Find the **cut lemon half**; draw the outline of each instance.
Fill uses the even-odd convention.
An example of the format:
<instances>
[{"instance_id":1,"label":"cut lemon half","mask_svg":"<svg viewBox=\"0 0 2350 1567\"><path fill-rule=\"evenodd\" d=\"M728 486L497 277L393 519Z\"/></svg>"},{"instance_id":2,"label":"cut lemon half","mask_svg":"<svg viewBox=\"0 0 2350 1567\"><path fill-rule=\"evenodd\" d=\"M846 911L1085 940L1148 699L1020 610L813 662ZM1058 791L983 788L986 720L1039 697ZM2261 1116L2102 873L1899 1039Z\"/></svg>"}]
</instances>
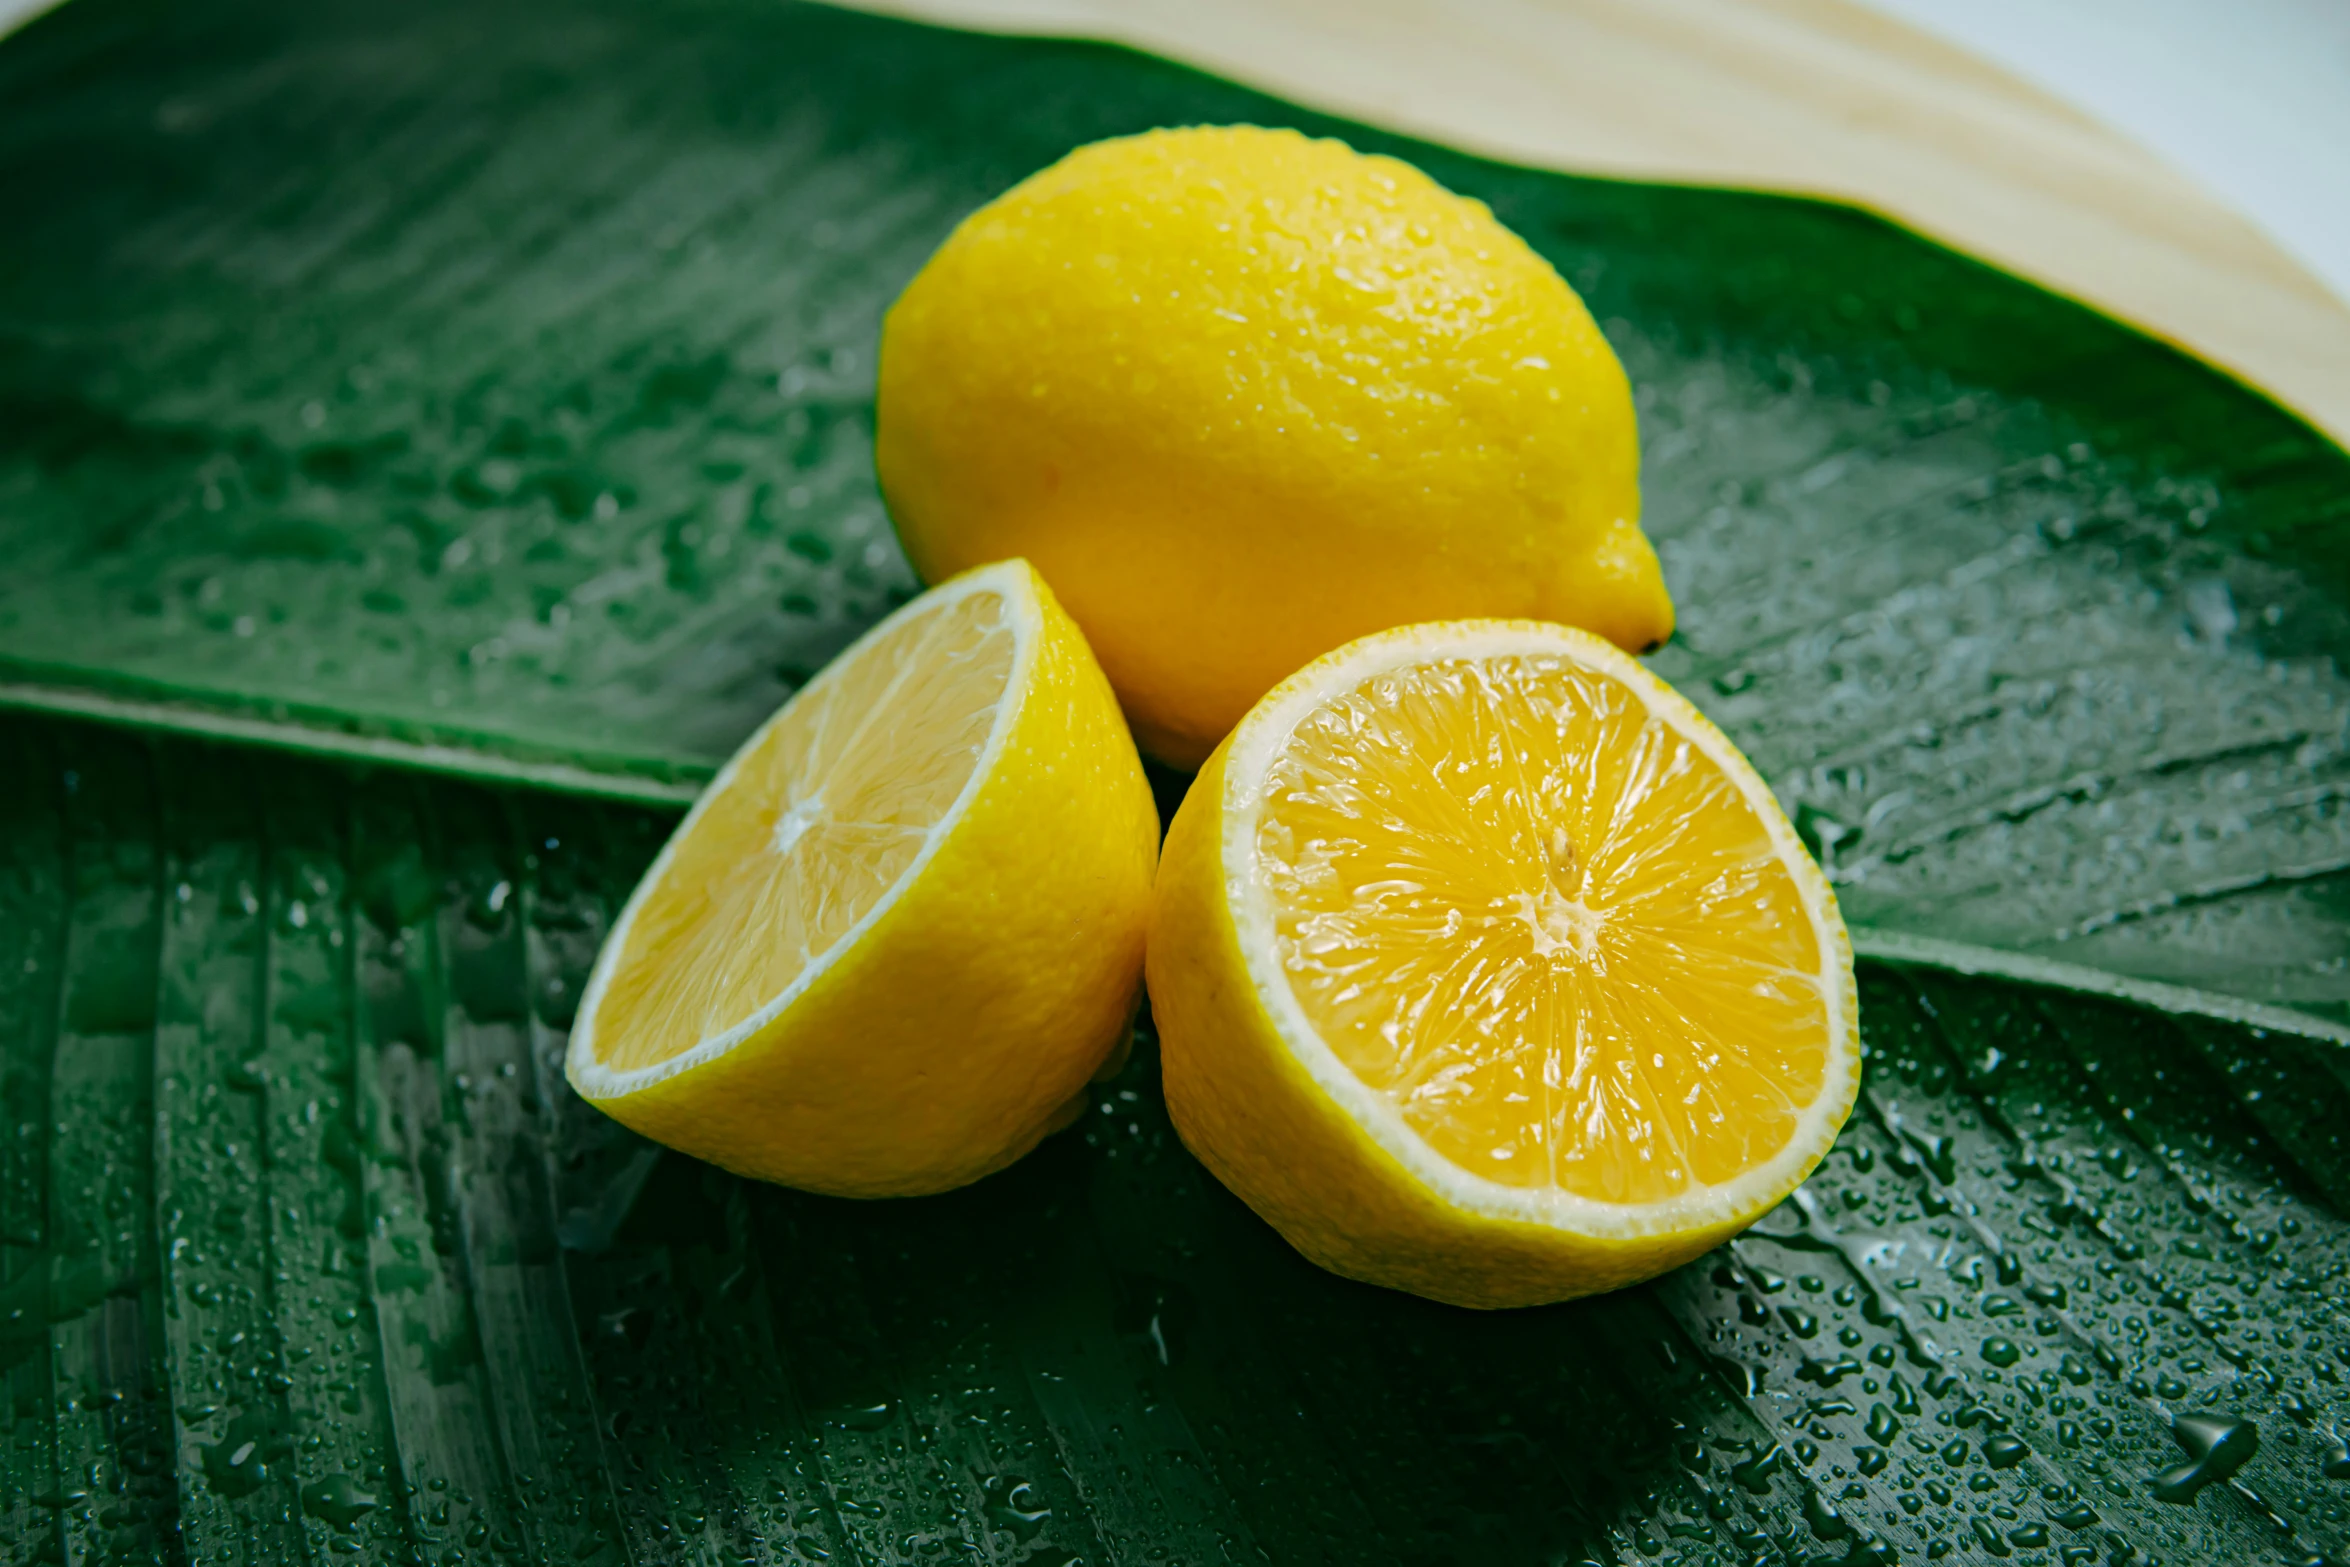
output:
<instances>
[{"instance_id":1,"label":"cut lemon half","mask_svg":"<svg viewBox=\"0 0 2350 1567\"><path fill-rule=\"evenodd\" d=\"M739 1173L842 1196L908 1195L957 1187L1014 1161L1081 1103L1085 1083L1124 1035L1137 995L1157 837L1156 809L1114 696L1076 627L1025 561L972 570L911 602L854 644L759 729L724 767L654 862L611 930L591 975L569 1045L566 1075L585 1099L649 1137Z\"/></svg>"},{"instance_id":2,"label":"cut lemon half","mask_svg":"<svg viewBox=\"0 0 2350 1567\"><path fill-rule=\"evenodd\" d=\"M1333 1271L1458 1304L1492 1308L1567 1299L1653 1276L1709 1249L1778 1203L1824 1156L1853 1103L1858 1079L1857 1007L1849 944L1830 889L1752 765L1694 706L1599 637L1545 623L1486 621L1408 627L1362 639L1308 666L1269 694L1218 748L1176 815L1155 891L1147 968L1171 1114L1188 1147L1308 1257Z\"/></svg>"}]
</instances>

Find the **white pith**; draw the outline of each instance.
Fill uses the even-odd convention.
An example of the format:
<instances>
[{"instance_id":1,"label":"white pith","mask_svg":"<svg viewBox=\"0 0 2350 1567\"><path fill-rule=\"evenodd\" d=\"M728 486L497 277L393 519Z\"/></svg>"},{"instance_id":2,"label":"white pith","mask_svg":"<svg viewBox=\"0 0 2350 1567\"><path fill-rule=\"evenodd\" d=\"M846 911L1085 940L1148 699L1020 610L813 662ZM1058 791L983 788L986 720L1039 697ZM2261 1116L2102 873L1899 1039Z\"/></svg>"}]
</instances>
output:
<instances>
[{"instance_id":1,"label":"white pith","mask_svg":"<svg viewBox=\"0 0 2350 1567\"><path fill-rule=\"evenodd\" d=\"M1025 562L1006 561L970 572L902 607L861 636L746 739L699 797L641 879L604 941L581 999L566 1055L566 1074L576 1090L588 1100L619 1098L717 1059L770 1025L838 963L896 904L930 864L996 766L1026 697L1042 617ZM666 876L677 845L690 835L706 811L729 791L742 764L792 709L823 694L872 647L897 633L907 622L937 614L981 591L1000 595L1014 639L1012 665L986 740L962 788L904 871L843 934L796 975L789 985L742 1020L667 1059L629 1070L613 1070L598 1059L595 1047L595 1017L626 947L637 913Z\"/></svg>"},{"instance_id":2,"label":"white pith","mask_svg":"<svg viewBox=\"0 0 2350 1567\"><path fill-rule=\"evenodd\" d=\"M1793 1186L1832 1142L1853 1096L1857 1063L1849 946L1824 879L1752 765L1695 708L1614 646L1586 633L1530 621L1423 625L1368 638L1300 670L1243 720L1226 755L1219 859L1225 894L1252 987L1286 1047L1304 1071L1373 1141L1448 1205L1486 1217L1529 1222L1580 1235L1618 1239L1671 1234L1752 1217ZM1557 1189L1506 1186L1474 1175L1435 1150L1407 1125L1398 1108L1348 1069L1310 1022L1279 964L1273 901L1257 854L1266 775L1300 723L1324 700L1390 670L1441 660L1475 660L1524 655L1562 657L1615 677L1657 718L1704 753L1754 807L1778 855L1798 881L1821 956L1820 990L1827 1007L1827 1075L1781 1151L1726 1183L1699 1183L1656 1202L1612 1203ZM1592 911L1576 908L1528 913L1564 945L1587 937Z\"/></svg>"}]
</instances>

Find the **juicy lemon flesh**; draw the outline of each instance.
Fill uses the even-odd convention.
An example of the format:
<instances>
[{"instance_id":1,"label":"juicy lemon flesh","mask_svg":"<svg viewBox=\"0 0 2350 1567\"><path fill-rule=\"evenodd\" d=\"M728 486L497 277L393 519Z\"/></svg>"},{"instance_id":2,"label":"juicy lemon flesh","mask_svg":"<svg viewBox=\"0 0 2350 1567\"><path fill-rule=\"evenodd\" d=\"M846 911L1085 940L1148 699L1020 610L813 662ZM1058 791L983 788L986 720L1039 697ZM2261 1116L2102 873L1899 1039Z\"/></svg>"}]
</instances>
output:
<instances>
[{"instance_id":1,"label":"juicy lemon flesh","mask_svg":"<svg viewBox=\"0 0 2350 1567\"><path fill-rule=\"evenodd\" d=\"M605 1066L629 1071L665 1061L748 1018L821 960L903 876L959 798L985 751L1018 651L1014 610L1001 593L976 589L902 625L794 700L677 849L659 887L642 905L602 1002L596 1044Z\"/></svg>"},{"instance_id":2,"label":"juicy lemon flesh","mask_svg":"<svg viewBox=\"0 0 2350 1567\"><path fill-rule=\"evenodd\" d=\"M1651 1203L1727 1182L1785 1149L1832 1067L1827 959L1801 890L1758 811L1701 747L1614 677L1558 655L1516 655L1438 661L1384 672L1325 700L1298 725L1268 771L1254 852L1272 904L1276 954L1297 1003L1342 1064L1443 1158L1485 1181L1621 1204Z\"/></svg>"}]
</instances>

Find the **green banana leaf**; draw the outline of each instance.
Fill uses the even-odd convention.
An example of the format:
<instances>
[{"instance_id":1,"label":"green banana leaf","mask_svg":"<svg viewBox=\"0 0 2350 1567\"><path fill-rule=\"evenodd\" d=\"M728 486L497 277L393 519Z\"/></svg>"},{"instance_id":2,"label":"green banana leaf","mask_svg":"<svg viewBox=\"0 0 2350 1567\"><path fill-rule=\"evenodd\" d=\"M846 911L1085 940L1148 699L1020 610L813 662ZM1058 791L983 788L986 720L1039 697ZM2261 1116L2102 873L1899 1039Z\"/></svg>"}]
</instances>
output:
<instances>
[{"instance_id":1,"label":"green banana leaf","mask_svg":"<svg viewBox=\"0 0 2350 1567\"><path fill-rule=\"evenodd\" d=\"M1165 65L1098 47L979 38L760 0L408 6L82 0L0 48L0 186L14 231L0 262L0 677L14 700L377 754L609 793L681 798L792 686L912 587L869 469L874 342L884 307L961 214L1080 141L1163 123L1290 122L1410 156L1526 234L1590 300L1640 388L1648 516L1684 617L1659 665L1740 739L1810 832L1865 940L2023 973L2051 961L2350 1021L2350 676L2350 458L2268 403L2154 342L1867 217L1802 201L1529 174L1332 122Z\"/></svg>"},{"instance_id":2,"label":"green banana leaf","mask_svg":"<svg viewBox=\"0 0 2350 1567\"><path fill-rule=\"evenodd\" d=\"M1532 174L1340 124L1158 62L1096 46L980 38L765 0L169 5L77 0L0 47L0 702L0 1126L0 1558L10 1562L1292 1563L2327 1561L2350 1548L2350 694L2350 458L2253 393L2137 334L1862 215L1798 200ZM881 309L960 214L1079 141L1162 123L1244 120L1300 125L1412 158L1522 231L1589 299L1640 388L1647 504L1684 626L1656 661L1751 751L1828 865L1864 952L1865 1102L1826 1169L1750 1236L1655 1285L1546 1311L1475 1316L1329 1279L1294 1257L1180 1150L1159 1106L1150 1031L1081 1124L1011 1171L946 1199L857 1206L741 1183L631 1139L562 1086L562 1031L604 922L714 759L912 583L869 471L872 346Z\"/></svg>"},{"instance_id":3,"label":"green banana leaf","mask_svg":"<svg viewBox=\"0 0 2350 1567\"><path fill-rule=\"evenodd\" d=\"M1872 965L1864 971L1865 1099L1833 1156L1796 1198L1735 1244L1653 1285L1538 1312L1472 1314L1334 1279L1300 1260L1183 1152L1164 1116L1149 1031L1081 1123L1005 1174L946 1198L862 1205L742 1182L638 1141L571 1096L560 1076L564 1030L603 928L670 821L660 812L18 718L0 722L0 924L7 1113L1 1498L9 1562L1076 1563L2034 1562L2340 1560L2350 1497L2350 1061L2339 1046L1998 982Z\"/></svg>"}]
</instances>

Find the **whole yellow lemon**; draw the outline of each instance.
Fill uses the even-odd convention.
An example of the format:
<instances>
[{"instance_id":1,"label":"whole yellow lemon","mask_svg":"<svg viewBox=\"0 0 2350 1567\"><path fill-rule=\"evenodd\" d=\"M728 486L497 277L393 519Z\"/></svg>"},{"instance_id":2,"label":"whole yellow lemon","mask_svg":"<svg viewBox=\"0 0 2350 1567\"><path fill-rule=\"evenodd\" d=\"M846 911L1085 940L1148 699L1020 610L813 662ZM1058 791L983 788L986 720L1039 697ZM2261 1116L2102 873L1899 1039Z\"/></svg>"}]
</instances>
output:
<instances>
[{"instance_id":1,"label":"whole yellow lemon","mask_svg":"<svg viewBox=\"0 0 2350 1567\"><path fill-rule=\"evenodd\" d=\"M883 490L913 566L933 583L982 562L1023 555L1037 567L1090 640L1143 746L1170 762L1195 765L1272 686L1315 657L1362 635L1403 623L1472 617L1532 618L1583 627L1635 651L1670 635L1673 609L1640 522L1635 414L1624 370L1573 289L1481 203L1452 195L1410 165L1290 131L1224 126L1160 131L1084 146L965 219L887 315L879 364L876 459Z\"/></svg>"}]
</instances>

